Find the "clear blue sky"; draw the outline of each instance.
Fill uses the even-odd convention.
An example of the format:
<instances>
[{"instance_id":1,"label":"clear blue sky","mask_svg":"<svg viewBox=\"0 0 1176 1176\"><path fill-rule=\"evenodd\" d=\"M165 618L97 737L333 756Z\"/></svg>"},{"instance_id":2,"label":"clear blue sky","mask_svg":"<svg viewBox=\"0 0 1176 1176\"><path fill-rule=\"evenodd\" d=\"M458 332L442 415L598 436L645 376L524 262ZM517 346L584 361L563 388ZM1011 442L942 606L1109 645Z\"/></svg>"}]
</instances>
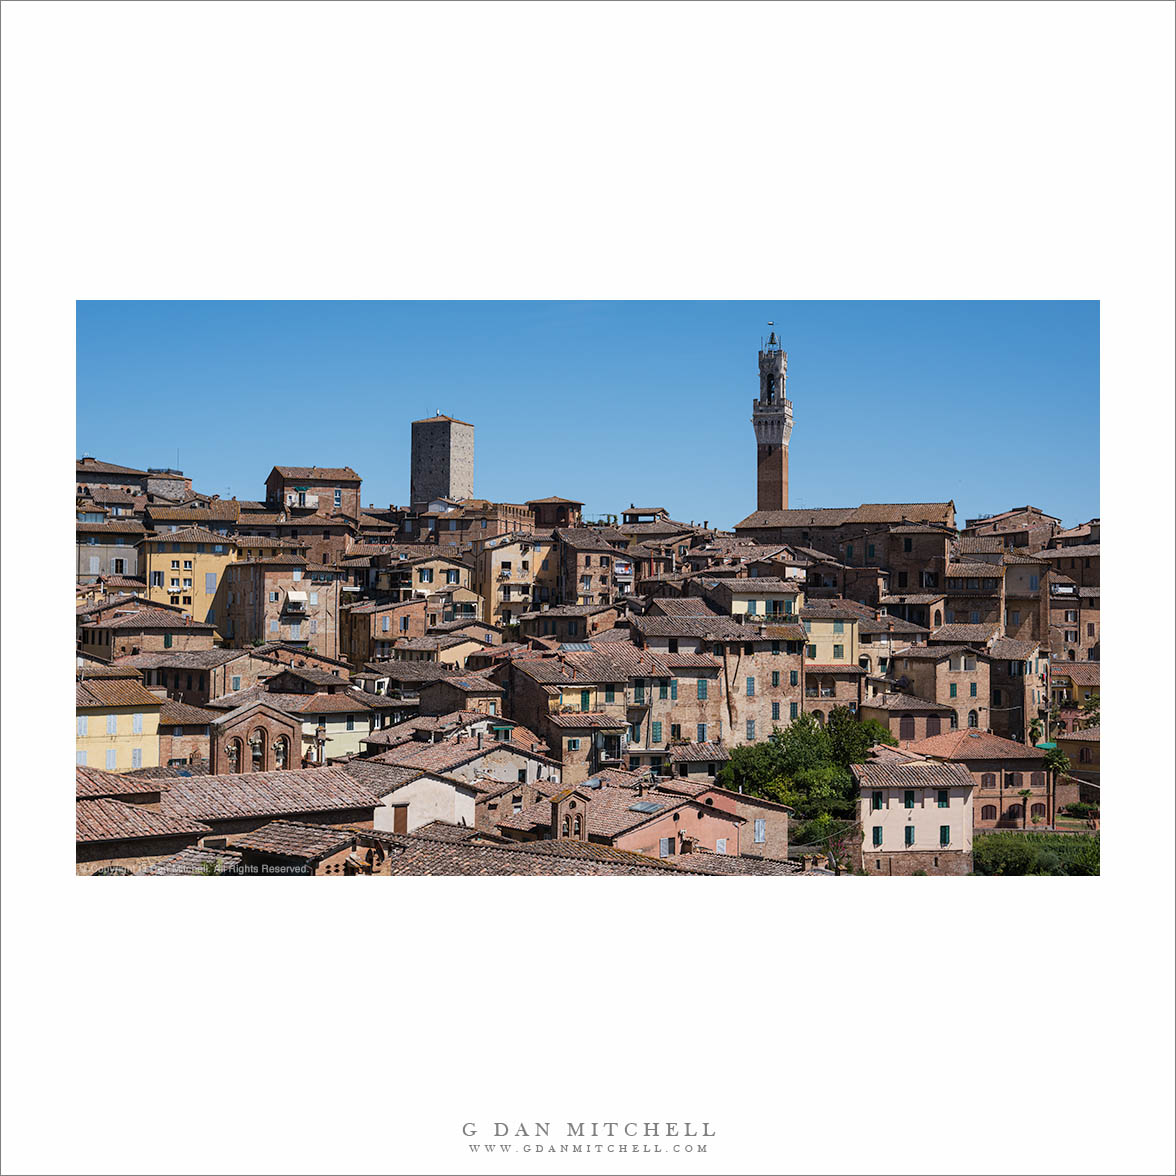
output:
<instances>
[{"instance_id":1,"label":"clear blue sky","mask_svg":"<svg viewBox=\"0 0 1176 1176\"><path fill-rule=\"evenodd\" d=\"M755 509L754 438L749 413L758 388L756 352L773 319L789 357L788 392L796 414L790 454L790 506L955 499L958 519L1032 502L1071 525L1099 514L1099 316L1095 302L82 302L77 309L77 452L138 468L179 464L202 492L259 499L273 464L351 465L363 476L363 504L406 504L409 493L410 421L441 411L476 425L475 493L512 503L554 494L585 501L589 513L618 512L631 503L665 505L674 518L728 527Z\"/></svg>"}]
</instances>

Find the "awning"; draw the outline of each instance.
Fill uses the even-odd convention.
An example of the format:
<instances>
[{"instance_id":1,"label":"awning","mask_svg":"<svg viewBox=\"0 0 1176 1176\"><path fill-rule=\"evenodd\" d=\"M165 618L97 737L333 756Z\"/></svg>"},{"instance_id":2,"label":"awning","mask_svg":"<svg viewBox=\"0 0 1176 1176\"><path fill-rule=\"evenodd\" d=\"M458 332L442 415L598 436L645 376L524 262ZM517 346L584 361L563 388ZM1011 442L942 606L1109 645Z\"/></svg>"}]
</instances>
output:
<instances>
[{"instance_id":1,"label":"awning","mask_svg":"<svg viewBox=\"0 0 1176 1176\"><path fill-rule=\"evenodd\" d=\"M307 593L299 591L288 591L286 597L289 602L295 602L306 603L308 599Z\"/></svg>"}]
</instances>

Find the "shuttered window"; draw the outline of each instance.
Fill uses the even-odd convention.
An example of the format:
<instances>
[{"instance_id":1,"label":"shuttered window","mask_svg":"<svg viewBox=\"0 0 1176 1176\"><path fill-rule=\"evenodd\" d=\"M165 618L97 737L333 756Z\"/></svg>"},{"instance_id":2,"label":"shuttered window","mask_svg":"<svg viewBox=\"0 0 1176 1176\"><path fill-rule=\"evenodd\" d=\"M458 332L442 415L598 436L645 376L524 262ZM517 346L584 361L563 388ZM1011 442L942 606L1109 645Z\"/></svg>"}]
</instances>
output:
<instances>
[{"instance_id":1,"label":"shuttered window","mask_svg":"<svg viewBox=\"0 0 1176 1176\"><path fill-rule=\"evenodd\" d=\"M746 680L746 695L750 697L755 695L755 679L749 676Z\"/></svg>"},{"instance_id":2,"label":"shuttered window","mask_svg":"<svg viewBox=\"0 0 1176 1176\"><path fill-rule=\"evenodd\" d=\"M668 837L659 839L659 853L660 857L664 858L672 855L673 851L673 838Z\"/></svg>"},{"instance_id":3,"label":"shuttered window","mask_svg":"<svg viewBox=\"0 0 1176 1176\"><path fill-rule=\"evenodd\" d=\"M873 791L871 801L872 810L877 811L882 809L883 805L883 793L880 791Z\"/></svg>"},{"instance_id":4,"label":"shuttered window","mask_svg":"<svg viewBox=\"0 0 1176 1176\"><path fill-rule=\"evenodd\" d=\"M945 808L949 807L949 794L948 790L938 790L937 795L937 806L941 808Z\"/></svg>"},{"instance_id":5,"label":"shuttered window","mask_svg":"<svg viewBox=\"0 0 1176 1176\"><path fill-rule=\"evenodd\" d=\"M696 730L696 742L707 742L707 724L703 723L704 724L698 724Z\"/></svg>"},{"instance_id":6,"label":"shuttered window","mask_svg":"<svg viewBox=\"0 0 1176 1176\"><path fill-rule=\"evenodd\" d=\"M904 831L904 842L905 846L910 847L914 845L914 837L915 831L913 826L907 826Z\"/></svg>"},{"instance_id":7,"label":"shuttered window","mask_svg":"<svg viewBox=\"0 0 1176 1176\"><path fill-rule=\"evenodd\" d=\"M85 715L77 715L77 736L86 736L88 733L88 717Z\"/></svg>"},{"instance_id":8,"label":"shuttered window","mask_svg":"<svg viewBox=\"0 0 1176 1176\"><path fill-rule=\"evenodd\" d=\"M754 719L750 719L746 721L746 738L750 741L755 739L756 724Z\"/></svg>"},{"instance_id":9,"label":"shuttered window","mask_svg":"<svg viewBox=\"0 0 1176 1176\"><path fill-rule=\"evenodd\" d=\"M76 761L77 765L85 766L87 761L87 754L85 750L76 752Z\"/></svg>"},{"instance_id":10,"label":"shuttered window","mask_svg":"<svg viewBox=\"0 0 1176 1176\"><path fill-rule=\"evenodd\" d=\"M132 751L132 769L138 769L142 767L142 748L134 748Z\"/></svg>"},{"instance_id":11,"label":"shuttered window","mask_svg":"<svg viewBox=\"0 0 1176 1176\"><path fill-rule=\"evenodd\" d=\"M904 808L909 809L913 809L915 804L914 791L912 790L904 790Z\"/></svg>"},{"instance_id":12,"label":"shuttered window","mask_svg":"<svg viewBox=\"0 0 1176 1176\"><path fill-rule=\"evenodd\" d=\"M671 700L676 700L678 696L678 683L676 679L671 679L670 684L670 696Z\"/></svg>"},{"instance_id":13,"label":"shuttered window","mask_svg":"<svg viewBox=\"0 0 1176 1176\"><path fill-rule=\"evenodd\" d=\"M615 703L615 689L612 687L606 687L604 691L604 699L605 703Z\"/></svg>"},{"instance_id":14,"label":"shuttered window","mask_svg":"<svg viewBox=\"0 0 1176 1176\"><path fill-rule=\"evenodd\" d=\"M725 855L727 852L727 838L720 838L716 839L715 852L717 854L721 854Z\"/></svg>"},{"instance_id":15,"label":"shuttered window","mask_svg":"<svg viewBox=\"0 0 1176 1176\"><path fill-rule=\"evenodd\" d=\"M216 592L217 584L217 574L214 572L207 572L205 575L205 590L206 594L212 594Z\"/></svg>"},{"instance_id":16,"label":"shuttered window","mask_svg":"<svg viewBox=\"0 0 1176 1176\"><path fill-rule=\"evenodd\" d=\"M697 698L701 700L707 699L708 695L708 681L704 678L699 678L697 681Z\"/></svg>"},{"instance_id":17,"label":"shuttered window","mask_svg":"<svg viewBox=\"0 0 1176 1176\"><path fill-rule=\"evenodd\" d=\"M117 766L117 751L114 749L107 749L105 757L105 766L107 770L115 770Z\"/></svg>"},{"instance_id":18,"label":"shuttered window","mask_svg":"<svg viewBox=\"0 0 1176 1176\"><path fill-rule=\"evenodd\" d=\"M133 725L132 729L134 734L141 734L143 730L143 713L133 713Z\"/></svg>"},{"instance_id":19,"label":"shuttered window","mask_svg":"<svg viewBox=\"0 0 1176 1176\"><path fill-rule=\"evenodd\" d=\"M106 716L106 733L112 735L117 733L117 718L114 714Z\"/></svg>"},{"instance_id":20,"label":"shuttered window","mask_svg":"<svg viewBox=\"0 0 1176 1176\"><path fill-rule=\"evenodd\" d=\"M791 670L789 677L789 682L791 686L797 686L799 679L797 670Z\"/></svg>"},{"instance_id":21,"label":"shuttered window","mask_svg":"<svg viewBox=\"0 0 1176 1176\"><path fill-rule=\"evenodd\" d=\"M948 846L950 843L950 825L940 825L940 846Z\"/></svg>"},{"instance_id":22,"label":"shuttered window","mask_svg":"<svg viewBox=\"0 0 1176 1176\"><path fill-rule=\"evenodd\" d=\"M790 702L790 719L794 720L798 717L799 709L799 704L796 702Z\"/></svg>"},{"instance_id":23,"label":"shuttered window","mask_svg":"<svg viewBox=\"0 0 1176 1176\"><path fill-rule=\"evenodd\" d=\"M881 846L883 843L883 830L882 826L873 826L872 833L872 844L875 846Z\"/></svg>"},{"instance_id":24,"label":"shuttered window","mask_svg":"<svg viewBox=\"0 0 1176 1176\"><path fill-rule=\"evenodd\" d=\"M662 741L662 721L654 721L651 725L651 742L659 745Z\"/></svg>"},{"instance_id":25,"label":"shuttered window","mask_svg":"<svg viewBox=\"0 0 1176 1176\"><path fill-rule=\"evenodd\" d=\"M582 712L586 712L590 710L591 698L591 692L588 690L582 690L580 697L580 708Z\"/></svg>"},{"instance_id":26,"label":"shuttered window","mask_svg":"<svg viewBox=\"0 0 1176 1176\"><path fill-rule=\"evenodd\" d=\"M754 841L757 843L764 843L766 839L766 820L762 818L756 818L754 824Z\"/></svg>"}]
</instances>

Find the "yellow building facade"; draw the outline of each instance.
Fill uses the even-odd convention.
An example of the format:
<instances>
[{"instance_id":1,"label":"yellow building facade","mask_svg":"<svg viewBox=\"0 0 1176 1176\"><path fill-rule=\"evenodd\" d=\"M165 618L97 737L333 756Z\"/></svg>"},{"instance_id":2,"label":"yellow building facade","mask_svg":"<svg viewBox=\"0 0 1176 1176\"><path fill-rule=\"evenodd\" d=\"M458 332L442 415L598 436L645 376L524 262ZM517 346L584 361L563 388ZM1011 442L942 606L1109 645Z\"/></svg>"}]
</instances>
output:
<instances>
[{"instance_id":1,"label":"yellow building facade","mask_svg":"<svg viewBox=\"0 0 1176 1176\"><path fill-rule=\"evenodd\" d=\"M225 568L237 559L237 547L233 538L196 526L170 532L161 532L142 540L140 573L146 581L148 599L179 606L195 620L214 624L220 636L224 633L226 614Z\"/></svg>"},{"instance_id":2,"label":"yellow building facade","mask_svg":"<svg viewBox=\"0 0 1176 1176\"><path fill-rule=\"evenodd\" d=\"M159 766L159 720L163 699L147 690L138 679L115 678L110 679L79 680L76 685L76 760L78 764L116 772Z\"/></svg>"}]
</instances>

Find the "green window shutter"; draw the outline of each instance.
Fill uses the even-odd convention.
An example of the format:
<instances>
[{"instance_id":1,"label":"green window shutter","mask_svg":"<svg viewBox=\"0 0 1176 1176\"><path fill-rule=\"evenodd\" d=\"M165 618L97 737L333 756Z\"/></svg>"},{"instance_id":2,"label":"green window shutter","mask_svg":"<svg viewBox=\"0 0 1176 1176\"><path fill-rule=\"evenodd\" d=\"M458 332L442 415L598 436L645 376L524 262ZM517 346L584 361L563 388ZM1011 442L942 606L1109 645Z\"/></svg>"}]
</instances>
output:
<instances>
[{"instance_id":1,"label":"green window shutter","mask_svg":"<svg viewBox=\"0 0 1176 1176\"><path fill-rule=\"evenodd\" d=\"M790 719L796 719L798 716L798 702L790 702Z\"/></svg>"},{"instance_id":2,"label":"green window shutter","mask_svg":"<svg viewBox=\"0 0 1176 1176\"><path fill-rule=\"evenodd\" d=\"M606 704L615 702L615 690L611 687L606 687L604 696Z\"/></svg>"},{"instance_id":3,"label":"green window shutter","mask_svg":"<svg viewBox=\"0 0 1176 1176\"><path fill-rule=\"evenodd\" d=\"M669 690L669 685L668 681L661 681L659 684L659 698L664 700L668 698Z\"/></svg>"},{"instance_id":4,"label":"green window shutter","mask_svg":"<svg viewBox=\"0 0 1176 1176\"><path fill-rule=\"evenodd\" d=\"M873 835L873 846L882 846L883 830L881 826L874 826L872 831Z\"/></svg>"},{"instance_id":5,"label":"green window shutter","mask_svg":"<svg viewBox=\"0 0 1176 1176\"><path fill-rule=\"evenodd\" d=\"M904 790L904 807L907 809L914 809L914 790Z\"/></svg>"},{"instance_id":6,"label":"green window shutter","mask_svg":"<svg viewBox=\"0 0 1176 1176\"><path fill-rule=\"evenodd\" d=\"M676 700L678 696L678 681L675 679L671 679L670 684L670 696L671 700Z\"/></svg>"},{"instance_id":7,"label":"green window shutter","mask_svg":"<svg viewBox=\"0 0 1176 1176\"><path fill-rule=\"evenodd\" d=\"M951 683L949 687L949 696L953 698L957 697L957 686L955 683Z\"/></svg>"},{"instance_id":8,"label":"green window shutter","mask_svg":"<svg viewBox=\"0 0 1176 1176\"><path fill-rule=\"evenodd\" d=\"M789 681L791 686L798 686L798 671L792 670L790 672Z\"/></svg>"},{"instance_id":9,"label":"green window shutter","mask_svg":"<svg viewBox=\"0 0 1176 1176\"><path fill-rule=\"evenodd\" d=\"M883 796L881 791L874 791L872 794L872 810L877 811L882 809Z\"/></svg>"},{"instance_id":10,"label":"green window shutter","mask_svg":"<svg viewBox=\"0 0 1176 1176\"><path fill-rule=\"evenodd\" d=\"M780 684L780 675L778 671L773 671L771 675L771 685L777 688Z\"/></svg>"},{"instance_id":11,"label":"green window shutter","mask_svg":"<svg viewBox=\"0 0 1176 1176\"><path fill-rule=\"evenodd\" d=\"M971 697L977 697L977 684L974 682L970 684L970 690L969 692Z\"/></svg>"},{"instance_id":12,"label":"green window shutter","mask_svg":"<svg viewBox=\"0 0 1176 1176\"><path fill-rule=\"evenodd\" d=\"M590 706L591 694L589 690L581 690L581 711L586 712L590 710Z\"/></svg>"},{"instance_id":13,"label":"green window shutter","mask_svg":"<svg viewBox=\"0 0 1176 1176\"><path fill-rule=\"evenodd\" d=\"M940 846L948 846L950 843L950 825L942 825L940 828Z\"/></svg>"},{"instance_id":14,"label":"green window shutter","mask_svg":"<svg viewBox=\"0 0 1176 1176\"><path fill-rule=\"evenodd\" d=\"M904 831L904 844L908 847L913 846L914 842L914 835L915 831L912 826L907 826Z\"/></svg>"},{"instance_id":15,"label":"green window shutter","mask_svg":"<svg viewBox=\"0 0 1176 1176\"><path fill-rule=\"evenodd\" d=\"M697 699L707 699L708 695L708 681L702 677L697 680Z\"/></svg>"},{"instance_id":16,"label":"green window shutter","mask_svg":"<svg viewBox=\"0 0 1176 1176\"><path fill-rule=\"evenodd\" d=\"M660 744L662 741L662 723L659 721L653 721L652 726L651 741L656 744Z\"/></svg>"},{"instance_id":17,"label":"green window shutter","mask_svg":"<svg viewBox=\"0 0 1176 1176\"><path fill-rule=\"evenodd\" d=\"M949 807L949 794L947 790L938 790L937 799L938 807L943 808Z\"/></svg>"}]
</instances>

